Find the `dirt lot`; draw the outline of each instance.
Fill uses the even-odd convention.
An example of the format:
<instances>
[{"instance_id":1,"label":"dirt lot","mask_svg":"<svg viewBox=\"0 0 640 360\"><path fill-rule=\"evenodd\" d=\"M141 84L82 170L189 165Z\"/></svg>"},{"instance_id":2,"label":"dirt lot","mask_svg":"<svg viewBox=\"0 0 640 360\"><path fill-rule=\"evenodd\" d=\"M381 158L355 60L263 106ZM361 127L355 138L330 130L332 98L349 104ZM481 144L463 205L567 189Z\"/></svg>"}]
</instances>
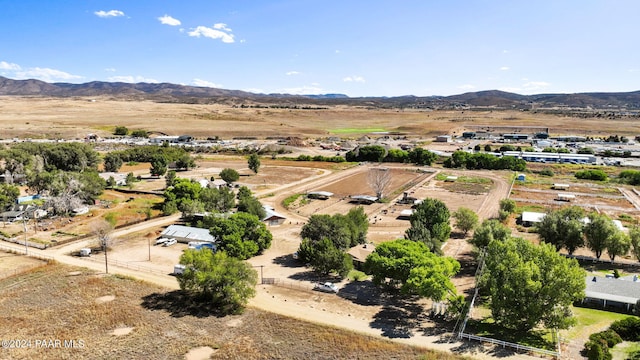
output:
<instances>
[{"instance_id":1,"label":"dirt lot","mask_svg":"<svg viewBox=\"0 0 640 360\"><path fill-rule=\"evenodd\" d=\"M190 134L200 138L219 136L227 139L237 136L292 136L317 138L336 134L349 137L359 137L364 133L358 129L381 129L405 134L411 137L431 137L442 134L461 134L466 125L519 125L549 127L552 135L578 134L583 135L611 134L632 135L640 133L640 125L637 121L622 119L586 119L517 111L427 111L368 109L356 107L336 106L321 110L263 109L242 109L219 104L206 105L157 103L150 101L117 101L107 97L89 98L47 98L2 96L0 100L0 127L5 138L83 138L90 132L104 137L111 136L115 126L160 131L172 135Z\"/></svg>"},{"instance_id":2,"label":"dirt lot","mask_svg":"<svg viewBox=\"0 0 640 360\"><path fill-rule=\"evenodd\" d=\"M2 357L9 359L59 359L63 358L84 359L210 359L297 359L309 357L319 359L353 358L364 359L396 358L401 359L458 359L457 355L436 352L334 328L322 326L250 308L242 315L221 317L216 316L215 309L208 309L203 305L192 304L178 293L165 288L119 276L104 276L86 269L57 265L51 265L23 275L0 280L0 337L4 340L23 340L20 348L8 348L12 343L3 343ZM324 294L316 294L315 306L322 307Z\"/></svg>"}]
</instances>

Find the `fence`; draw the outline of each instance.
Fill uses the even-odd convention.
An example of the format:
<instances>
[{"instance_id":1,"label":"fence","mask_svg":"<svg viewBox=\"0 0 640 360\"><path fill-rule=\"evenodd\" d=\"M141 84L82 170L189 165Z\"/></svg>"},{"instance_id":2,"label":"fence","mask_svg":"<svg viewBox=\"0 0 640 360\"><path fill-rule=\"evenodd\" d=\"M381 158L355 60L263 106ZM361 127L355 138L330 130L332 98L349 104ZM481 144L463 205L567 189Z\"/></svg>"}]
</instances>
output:
<instances>
[{"instance_id":1,"label":"fence","mask_svg":"<svg viewBox=\"0 0 640 360\"><path fill-rule=\"evenodd\" d=\"M54 258L50 256L40 254L32 252L27 252L26 249L22 248L16 248L3 245L0 245L0 250L15 254L23 254L30 257L49 262L54 260Z\"/></svg>"},{"instance_id":2,"label":"fence","mask_svg":"<svg viewBox=\"0 0 640 360\"><path fill-rule=\"evenodd\" d=\"M165 275L169 274L171 272L164 271L157 269L121 261L113 259L108 259L108 266L115 266L129 269L144 272L156 274ZM98 256L82 257L84 259L96 262L103 263L104 265L104 257L99 255Z\"/></svg>"},{"instance_id":3,"label":"fence","mask_svg":"<svg viewBox=\"0 0 640 360\"><path fill-rule=\"evenodd\" d=\"M463 339L474 340L487 343L490 343L504 348L507 347L514 349L517 351L523 351L536 353L550 356L559 357L561 352L537 348L519 344L515 343L512 343L500 340L468 334L463 333L459 333L458 337Z\"/></svg>"},{"instance_id":4,"label":"fence","mask_svg":"<svg viewBox=\"0 0 640 360\"><path fill-rule=\"evenodd\" d=\"M262 278L262 284L271 285L281 287L298 290L307 291L313 291L313 285L309 284L290 281L282 280L278 278Z\"/></svg>"}]
</instances>

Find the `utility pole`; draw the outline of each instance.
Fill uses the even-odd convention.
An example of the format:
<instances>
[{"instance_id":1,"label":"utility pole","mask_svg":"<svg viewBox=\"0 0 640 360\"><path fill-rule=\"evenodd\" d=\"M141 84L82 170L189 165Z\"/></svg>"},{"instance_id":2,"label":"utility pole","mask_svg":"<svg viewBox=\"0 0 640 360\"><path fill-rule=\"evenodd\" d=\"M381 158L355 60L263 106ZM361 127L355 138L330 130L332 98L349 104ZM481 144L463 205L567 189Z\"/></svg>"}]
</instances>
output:
<instances>
[{"instance_id":1,"label":"utility pole","mask_svg":"<svg viewBox=\"0 0 640 360\"><path fill-rule=\"evenodd\" d=\"M28 246L27 235L27 231L26 218L23 217L24 236L25 238L25 255L28 255Z\"/></svg>"}]
</instances>

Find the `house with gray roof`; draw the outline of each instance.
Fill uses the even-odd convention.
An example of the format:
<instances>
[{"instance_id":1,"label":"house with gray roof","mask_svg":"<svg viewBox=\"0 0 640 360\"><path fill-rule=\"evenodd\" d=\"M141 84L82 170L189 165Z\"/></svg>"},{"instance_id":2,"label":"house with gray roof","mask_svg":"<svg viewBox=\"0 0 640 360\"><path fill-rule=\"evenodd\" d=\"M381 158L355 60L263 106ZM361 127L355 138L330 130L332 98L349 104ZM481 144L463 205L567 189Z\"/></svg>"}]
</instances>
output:
<instances>
[{"instance_id":1,"label":"house with gray roof","mask_svg":"<svg viewBox=\"0 0 640 360\"><path fill-rule=\"evenodd\" d=\"M586 282L585 297L581 303L594 304L606 309L609 308L621 309L630 312L640 298L640 283L637 276L622 278L604 277L591 275L586 277Z\"/></svg>"}]
</instances>

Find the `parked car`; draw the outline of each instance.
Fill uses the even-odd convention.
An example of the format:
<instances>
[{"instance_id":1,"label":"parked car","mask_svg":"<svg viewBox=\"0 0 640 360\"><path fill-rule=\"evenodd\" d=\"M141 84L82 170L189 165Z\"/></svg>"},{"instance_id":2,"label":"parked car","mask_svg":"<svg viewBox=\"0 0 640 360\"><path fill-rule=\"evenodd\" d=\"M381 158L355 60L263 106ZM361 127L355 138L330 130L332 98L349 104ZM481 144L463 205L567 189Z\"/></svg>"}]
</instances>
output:
<instances>
[{"instance_id":1,"label":"parked car","mask_svg":"<svg viewBox=\"0 0 640 360\"><path fill-rule=\"evenodd\" d=\"M181 275L183 274L185 269L186 269L186 266L181 264L178 264L174 266L174 270L172 274L176 276Z\"/></svg>"},{"instance_id":2,"label":"parked car","mask_svg":"<svg viewBox=\"0 0 640 360\"><path fill-rule=\"evenodd\" d=\"M318 283L314 285L314 290L325 292L336 293L339 291L338 287L334 284L330 282L327 282L323 283Z\"/></svg>"},{"instance_id":3,"label":"parked car","mask_svg":"<svg viewBox=\"0 0 640 360\"><path fill-rule=\"evenodd\" d=\"M155 241L155 245L162 245L168 241L170 239L166 238L160 238Z\"/></svg>"},{"instance_id":4,"label":"parked car","mask_svg":"<svg viewBox=\"0 0 640 360\"><path fill-rule=\"evenodd\" d=\"M171 246L177 243L177 240L173 238L171 239L170 239L165 242L164 242L163 246L166 247Z\"/></svg>"}]
</instances>

